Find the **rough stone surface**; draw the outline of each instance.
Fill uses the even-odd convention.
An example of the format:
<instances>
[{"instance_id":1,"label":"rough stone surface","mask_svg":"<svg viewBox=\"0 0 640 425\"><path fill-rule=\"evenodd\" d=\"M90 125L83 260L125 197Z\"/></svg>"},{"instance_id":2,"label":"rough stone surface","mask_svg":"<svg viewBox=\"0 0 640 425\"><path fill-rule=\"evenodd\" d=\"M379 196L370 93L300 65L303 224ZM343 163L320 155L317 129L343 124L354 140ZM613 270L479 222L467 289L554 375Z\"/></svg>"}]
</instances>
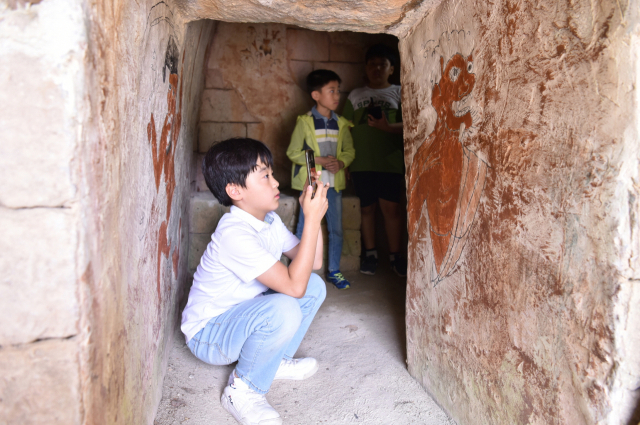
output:
<instances>
[{"instance_id":1,"label":"rough stone surface","mask_svg":"<svg viewBox=\"0 0 640 425\"><path fill-rule=\"evenodd\" d=\"M637 105L637 60L638 10L631 3L610 1L563 3L554 2L500 1L496 3L449 1L435 9L401 41L403 67L403 110L409 205L409 269L407 319L409 369L460 424L627 424L638 401L639 374L630 351L640 352L638 340L627 333L637 327L639 318L626 307L636 298L638 238L637 230L639 155Z\"/></svg>"},{"instance_id":2,"label":"rough stone surface","mask_svg":"<svg viewBox=\"0 0 640 425\"><path fill-rule=\"evenodd\" d=\"M410 26L441 0L428 0L421 2L410 0L391 0L382 2L377 0L365 0L357 2L346 2L306 0L294 2L287 0L275 0L256 2L245 0L231 3L220 0L179 0L177 3L189 19L210 19L228 22L248 22L263 23L274 22L295 25L319 31L353 31L373 33L381 33L393 30L410 14ZM396 30L399 33L407 31L403 25ZM411 13L421 5L419 14Z\"/></svg>"},{"instance_id":3,"label":"rough stone surface","mask_svg":"<svg viewBox=\"0 0 640 425\"><path fill-rule=\"evenodd\" d=\"M237 137L247 137L247 124L243 123L223 123L201 122L199 126L198 148L198 152L205 153L217 142L230 138Z\"/></svg>"},{"instance_id":4,"label":"rough stone surface","mask_svg":"<svg viewBox=\"0 0 640 425\"><path fill-rule=\"evenodd\" d=\"M343 195L342 199L343 205L343 219L342 217L343 230L360 230L361 226L360 201L358 197L356 196Z\"/></svg>"},{"instance_id":5,"label":"rough stone surface","mask_svg":"<svg viewBox=\"0 0 640 425\"><path fill-rule=\"evenodd\" d=\"M190 237L188 267L190 273L195 273L195 272L203 254L209 242L211 242L211 233L202 233L198 234L192 233Z\"/></svg>"},{"instance_id":6,"label":"rough stone surface","mask_svg":"<svg viewBox=\"0 0 640 425\"><path fill-rule=\"evenodd\" d=\"M216 122L255 122L256 118L251 115L244 103L235 90L207 89L202 93L202 106L200 110L200 121L203 122L211 121Z\"/></svg>"},{"instance_id":7,"label":"rough stone surface","mask_svg":"<svg viewBox=\"0 0 640 425\"><path fill-rule=\"evenodd\" d=\"M192 157L197 145L197 125L204 86L205 54L214 23L205 21L185 24L173 2L142 1L134 2L119 1L114 3L97 2L86 5L89 40L86 75L89 92L88 121L83 128L82 151L78 155L84 175L80 188L86 239L80 253L87 256L87 263L78 271L83 274L79 290L83 301L81 375L84 424L151 424L160 396L159 389L166 369L167 349L178 322L178 304L183 297L188 275L189 207Z\"/></svg>"},{"instance_id":8,"label":"rough stone surface","mask_svg":"<svg viewBox=\"0 0 640 425\"><path fill-rule=\"evenodd\" d=\"M362 63L351 63L329 62L316 62L314 65L314 69L328 69L337 73L340 77L342 81L339 90L349 92L356 88L364 86L365 82L364 75L365 77L364 67Z\"/></svg>"},{"instance_id":9,"label":"rough stone surface","mask_svg":"<svg viewBox=\"0 0 640 425\"><path fill-rule=\"evenodd\" d=\"M2 10L1 15L0 35L2 54L0 58L0 73L4 76L0 81L0 127L2 131L2 141L0 145L0 205L13 208L28 207L57 207L70 205L76 193L73 158L77 148L78 138L78 126L81 120L81 103L84 89L82 78L86 39L82 11L77 1L56 0L46 2L32 9ZM57 25L61 21L65 21L67 25Z\"/></svg>"},{"instance_id":10,"label":"rough stone surface","mask_svg":"<svg viewBox=\"0 0 640 425\"><path fill-rule=\"evenodd\" d=\"M361 235L360 230L343 230L343 248L342 252L343 256L354 256L359 258L361 251Z\"/></svg>"},{"instance_id":11,"label":"rough stone surface","mask_svg":"<svg viewBox=\"0 0 640 425\"><path fill-rule=\"evenodd\" d=\"M0 309L2 313L0 339L0 346L28 343L38 339L57 338L65 338L74 335L78 332L79 308L75 264L77 245L76 215L72 210L43 208L12 210L0 208L0 227L4 236L0 239L0 268L3 272L0 281Z\"/></svg>"},{"instance_id":12,"label":"rough stone surface","mask_svg":"<svg viewBox=\"0 0 640 425\"><path fill-rule=\"evenodd\" d=\"M3 347L0 351L0 422L5 425L29 425L33 424L78 425L84 423L81 413L80 381L78 360L80 348L76 338L67 340L48 340L16 347Z\"/></svg>"},{"instance_id":13,"label":"rough stone surface","mask_svg":"<svg viewBox=\"0 0 640 425\"><path fill-rule=\"evenodd\" d=\"M319 61L325 61L329 60L329 35L325 32L312 31L300 29L289 28L286 30L288 58L294 60Z\"/></svg>"}]
</instances>

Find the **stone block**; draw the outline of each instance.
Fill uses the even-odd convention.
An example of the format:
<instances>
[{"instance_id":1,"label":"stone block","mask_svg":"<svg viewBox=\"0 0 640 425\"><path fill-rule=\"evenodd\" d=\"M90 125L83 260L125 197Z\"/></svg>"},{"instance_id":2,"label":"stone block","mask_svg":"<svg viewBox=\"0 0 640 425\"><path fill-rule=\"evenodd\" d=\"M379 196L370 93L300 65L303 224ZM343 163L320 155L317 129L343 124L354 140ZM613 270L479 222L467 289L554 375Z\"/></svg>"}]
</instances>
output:
<instances>
[{"instance_id":1,"label":"stone block","mask_svg":"<svg viewBox=\"0 0 640 425\"><path fill-rule=\"evenodd\" d=\"M198 152L205 153L215 144L220 141L235 137L247 137L247 125L243 123L225 123L201 122L199 125Z\"/></svg>"},{"instance_id":2,"label":"stone block","mask_svg":"<svg viewBox=\"0 0 640 425\"><path fill-rule=\"evenodd\" d=\"M5 347L0 349L0 423L7 425L23 425L27 424L40 425L73 425L82 423L79 369L79 348L76 339L67 340L48 340L16 347Z\"/></svg>"},{"instance_id":3,"label":"stone block","mask_svg":"<svg viewBox=\"0 0 640 425\"><path fill-rule=\"evenodd\" d=\"M339 62L360 63L363 68L364 65L365 55L366 51L365 44L349 43L330 43L330 61L335 62Z\"/></svg>"},{"instance_id":4,"label":"stone block","mask_svg":"<svg viewBox=\"0 0 640 425\"><path fill-rule=\"evenodd\" d=\"M221 70L216 68L210 68L206 70L205 83L205 88L230 89L233 87L223 79Z\"/></svg>"},{"instance_id":5,"label":"stone block","mask_svg":"<svg viewBox=\"0 0 640 425\"><path fill-rule=\"evenodd\" d=\"M245 105L243 101L235 90L209 89L205 89L202 96L202 105L200 111L200 121L221 122L258 122L259 120L252 116Z\"/></svg>"},{"instance_id":6,"label":"stone block","mask_svg":"<svg viewBox=\"0 0 640 425\"><path fill-rule=\"evenodd\" d=\"M76 152L78 129L74 126L83 119L77 115L77 106L71 99L79 98L72 80L74 73L65 66L60 67L62 72L69 71L69 77L59 75L54 66L45 60L29 56L17 50L28 46L20 41L20 47L5 47L0 58L0 73L4 76L0 81L0 127L3 131L0 146L0 205L13 208L41 206L57 207L68 204L74 198L75 190L71 167ZM71 49L67 61L82 69L82 63L75 64ZM68 49L66 45L60 43L59 50ZM7 46L11 45L11 40L2 40Z\"/></svg>"},{"instance_id":7,"label":"stone block","mask_svg":"<svg viewBox=\"0 0 640 425\"><path fill-rule=\"evenodd\" d=\"M194 156L193 168L192 170L195 180L195 192L209 192L209 190L204 179L202 171L202 165L204 157L204 154L195 153Z\"/></svg>"},{"instance_id":8,"label":"stone block","mask_svg":"<svg viewBox=\"0 0 640 425\"><path fill-rule=\"evenodd\" d=\"M342 256L355 256L359 257L361 253L361 232L358 230L343 230L343 243Z\"/></svg>"},{"instance_id":9,"label":"stone block","mask_svg":"<svg viewBox=\"0 0 640 425\"><path fill-rule=\"evenodd\" d=\"M264 124L262 123L248 123L247 126L247 135L246 137L262 141L263 137L264 128Z\"/></svg>"},{"instance_id":10,"label":"stone block","mask_svg":"<svg viewBox=\"0 0 640 425\"><path fill-rule=\"evenodd\" d=\"M54 208L50 209L43 208L12 210L0 207L0 228L2 232L0 239L0 269L2 273L0 280L0 305L2 330L0 334L0 346L24 343L46 338L63 338L76 334L79 317L79 309L77 297L78 289L78 279L76 275L77 259L77 244L76 215L73 209Z\"/></svg>"},{"instance_id":11,"label":"stone block","mask_svg":"<svg viewBox=\"0 0 640 425\"><path fill-rule=\"evenodd\" d=\"M311 71L313 71L313 63L309 61L303 61L289 60L289 68L292 76L294 80L299 87L306 92L307 90L306 78Z\"/></svg>"},{"instance_id":12,"label":"stone block","mask_svg":"<svg viewBox=\"0 0 640 425\"><path fill-rule=\"evenodd\" d=\"M208 233L209 235L213 233L220 219L230 208L222 206L218 200L213 195L210 191L206 192L192 192L190 202L190 233Z\"/></svg>"},{"instance_id":13,"label":"stone block","mask_svg":"<svg viewBox=\"0 0 640 425\"><path fill-rule=\"evenodd\" d=\"M278 214L285 225L290 231L294 232L293 228L295 221L296 223L297 211L296 206L298 202L297 199L289 195L281 194L279 206L276 212Z\"/></svg>"},{"instance_id":14,"label":"stone block","mask_svg":"<svg viewBox=\"0 0 640 425\"><path fill-rule=\"evenodd\" d=\"M365 73L363 65L358 63L323 62L314 62L314 69L327 69L332 70L338 74L342 81L340 87L341 91L349 92L356 88L364 86L364 77Z\"/></svg>"},{"instance_id":15,"label":"stone block","mask_svg":"<svg viewBox=\"0 0 640 425\"><path fill-rule=\"evenodd\" d=\"M211 240L211 233L191 233L190 235L188 261L188 266L189 272L193 273L196 269L205 250L208 244Z\"/></svg>"},{"instance_id":16,"label":"stone block","mask_svg":"<svg viewBox=\"0 0 640 425\"><path fill-rule=\"evenodd\" d=\"M360 256L342 256L340 262L340 270L343 272L348 272L359 271L360 267Z\"/></svg>"},{"instance_id":17,"label":"stone block","mask_svg":"<svg viewBox=\"0 0 640 425\"><path fill-rule=\"evenodd\" d=\"M298 60L323 61L329 60L329 41L328 34L324 32L320 32L301 29L287 28L287 50L289 59Z\"/></svg>"},{"instance_id":18,"label":"stone block","mask_svg":"<svg viewBox=\"0 0 640 425\"><path fill-rule=\"evenodd\" d=\"M342 198L343 205L342 220L343 226L343 230L360 230L361 226L361 218L360 201L357 196L347 195Z\"/></svg>"}]
</instances>

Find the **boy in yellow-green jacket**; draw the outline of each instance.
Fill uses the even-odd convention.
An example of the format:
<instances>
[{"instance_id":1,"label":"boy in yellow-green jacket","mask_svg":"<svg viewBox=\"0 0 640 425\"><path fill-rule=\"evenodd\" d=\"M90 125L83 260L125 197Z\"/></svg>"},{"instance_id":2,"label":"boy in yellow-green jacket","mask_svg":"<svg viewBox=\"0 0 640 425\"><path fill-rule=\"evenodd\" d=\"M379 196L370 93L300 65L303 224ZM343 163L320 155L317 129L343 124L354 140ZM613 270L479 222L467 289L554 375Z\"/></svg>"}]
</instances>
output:
<instances>
[{"instance_id":1,"label":"boy in yellow-green jacket","mask_svg":"<svg viewBox=\"0 0 640 425\"><path fill-rule=\"evenodd\" d=\"M292 188L302 190L306 180L306 171L305 150L310 149L314 150L316 167L321 181L330 185L327 194L329 205L326 217L329 236L328 255L327 280L339 289L347 289L351 286L339 270L343 239L342 222L342 191L346 186L345 167L349 166L356 156L350 131L351 123L334 112L339 103L340 97L339 86L342 80L335 72L328 70L315 70L307 76L307 88L316 105L306 114L299 116L286 154L293 163L292 172ZM304 216L301 209L296 234L301 236L304 225Z\"/></svg>"}]
</instances>

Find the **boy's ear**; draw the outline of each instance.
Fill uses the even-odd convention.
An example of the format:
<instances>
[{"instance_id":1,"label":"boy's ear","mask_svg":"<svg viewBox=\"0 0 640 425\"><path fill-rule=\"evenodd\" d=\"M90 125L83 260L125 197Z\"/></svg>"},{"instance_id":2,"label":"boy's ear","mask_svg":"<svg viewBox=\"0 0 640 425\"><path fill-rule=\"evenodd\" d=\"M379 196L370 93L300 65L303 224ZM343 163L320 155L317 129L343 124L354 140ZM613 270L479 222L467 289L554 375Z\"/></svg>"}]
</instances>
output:
<instances>
[{"instance_id":1,"label":"boy's ear","mask_svg":"<svg viewBox=\"0 0 640 425\"><path fill-rule=\"evenodd\" d=\"M227 194L232 200L237 201L241 200L242 198L242 193L238 185L230 183L226 186L225 190Z\"/></svg>"},{"instance_id":2,"label":"boy's ear","mask_svg":"<svg viewBox=\"0 0 640 425\"><path fill-rule=\"evenodd\" d=\"M311 96L313 99L313 100L317 102L320 99L321 95L320 91L319 91L316 90L311 92Z\"/></svg>"}]
</instances>

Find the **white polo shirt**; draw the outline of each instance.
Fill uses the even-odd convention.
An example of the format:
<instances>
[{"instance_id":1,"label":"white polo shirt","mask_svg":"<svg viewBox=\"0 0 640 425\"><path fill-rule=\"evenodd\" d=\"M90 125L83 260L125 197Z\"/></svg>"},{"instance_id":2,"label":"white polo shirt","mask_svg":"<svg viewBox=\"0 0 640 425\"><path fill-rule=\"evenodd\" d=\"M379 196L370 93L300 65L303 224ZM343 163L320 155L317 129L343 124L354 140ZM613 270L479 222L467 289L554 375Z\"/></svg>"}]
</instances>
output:
<instances>
[{"instance_id":1,"label":"white polo shirt","mask_svg":"<svg viewBox=\"0 0 640 425\"><path fill-rule=\"evenodd\" d=\"M274 265L281 257L282 253L290 250L299 244L299 239L288 230L275 212L269 212L263 222L241 209L232 205L230 211L221 218L199 263L189 295L187 304L182 314L181 330L185 334L187 342L207 325L209 320L225 312L237 304L253 298L269 289L255 279Z\"/></svg>"}]
</instances>

